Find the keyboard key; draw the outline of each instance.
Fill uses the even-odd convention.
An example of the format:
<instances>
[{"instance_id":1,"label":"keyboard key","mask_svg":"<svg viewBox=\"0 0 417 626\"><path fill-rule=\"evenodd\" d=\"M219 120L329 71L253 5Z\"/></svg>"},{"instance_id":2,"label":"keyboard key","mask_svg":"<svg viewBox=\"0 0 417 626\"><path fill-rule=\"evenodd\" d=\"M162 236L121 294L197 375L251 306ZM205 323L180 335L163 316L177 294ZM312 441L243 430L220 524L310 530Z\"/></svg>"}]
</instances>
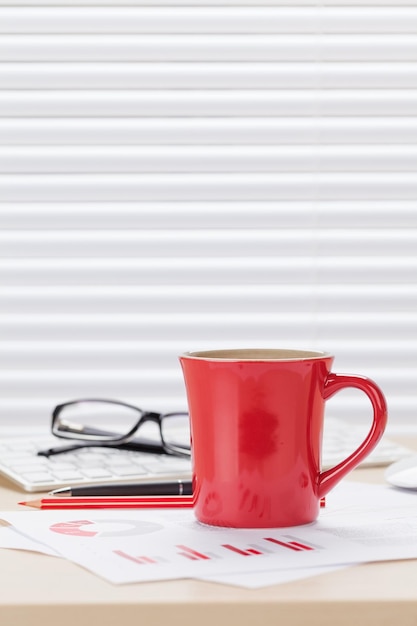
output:
<instances>
[{"instance_id":1,"label":"keyboard key","mask_svg":"<svg viewBox=\"0 0 417 626\"><path fill-rule=\"evenodd\" d=\"M140 475L147 475L149 472L143 467L141 472L140 469L137 465L133 466L126 465L124 466L117 466L113 467L113 471L114 475L122 477L124 476L129 477Z\"/></svg>"},{"instance_id":2,"label":"keyboard key","mask_svg":"<svg viewBox=\"0 0 417 626\"><path fill-rule=\"evenodd\" d=\"M84 476L88 478L108 478L112 477L113 473L109 470L105 468L92 467L90 468L83 468L81 472L81 476Z\"/></svg>"},{"instance_id":3,"label":"keyboard key","mask_svg":"<svg viewBox=\"0 0 417 626\"><path fill-rule=\"evenodd\" d=\"M150 474L163 475L170 473L168 467L167 467L163 465L158 466L156 465L152 465L150 466L144 465L144 467Z\"/></svg>"},{"instance_id":4,"label":"keyboard key","mask_svg":"<svg viewBox=\"0 0 417 626\"><path fill-rule=\"evenodd\" d=\"M41 483L49 483L54 480L53 479L52 475L47 472L32 472L28 474L24 473L21 474L21 475L24 481L36 484Z\"/></svg>"},{"instance_id":5,"label":"keyboard key","mask_svg":"<svg viewBox=\"0 0 417 626\"><path fill-rule=\"evenodd\" d=\"M62 481L73 481L82 479L83 477L82 473L78 470L76 469L72 469L74 470L69 470L53 471L52 474L57 480Z\"/></svg>"},{"instance_id":6,"label":"keyboard key","mask_svg":"<svg viewBox=\"0 0 417 626\"><path fill-rule=\"evenodd\" d=\"M47 470L47 466L44 464L30 463L26 460L25 464L10 464L9 466L11 470L20 473L30 474L32 472L37 472Z\"/></svg>"},{"instance_id":7,"label":"keyboard key","mask_svg":"<svg viewBox=\"0 0 417 626\"><path fill-rule=\"evenodd\" d=\"M12 463L15 465L19 464L24 464L35 459L37 459L36 455L29 455L25 453L18 451L9 450L1 455L1 463L8 464Z\"/></svg>"},{"instance_id":8,"label":"keyboard key","mask_svg":"<svg viewBox=\"0 0 417 626\"><path fill-rule=\"evenodd\" d=\"M75 463L51 462L47 463L51 469L51 470L56 471L67 470L71 470L77 467L77 464Z\"/></svg>"}]
</instances>

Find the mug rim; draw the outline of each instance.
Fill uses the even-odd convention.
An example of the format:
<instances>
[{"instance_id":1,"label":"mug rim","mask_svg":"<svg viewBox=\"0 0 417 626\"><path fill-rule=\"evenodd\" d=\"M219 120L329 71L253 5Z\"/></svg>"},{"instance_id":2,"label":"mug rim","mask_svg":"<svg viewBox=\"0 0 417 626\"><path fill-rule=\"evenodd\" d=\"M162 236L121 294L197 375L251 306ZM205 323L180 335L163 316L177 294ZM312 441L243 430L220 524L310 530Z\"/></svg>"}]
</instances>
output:
<instances>
[{"instance_id":1,"label":"mug rim","mask_svg":"<svg viewBox=\"0 0 417 626\"><path fill-rule=\"evenodd\" d=\"M322 351L293 349L279 348L239 348L237 349L223 349L195 351L186 352L180 355L180 358L197 360L202 361L233 362L253 362L270 361L279 362L317 360L333 357L331 353Z\"/></svg>"}]
</instances>

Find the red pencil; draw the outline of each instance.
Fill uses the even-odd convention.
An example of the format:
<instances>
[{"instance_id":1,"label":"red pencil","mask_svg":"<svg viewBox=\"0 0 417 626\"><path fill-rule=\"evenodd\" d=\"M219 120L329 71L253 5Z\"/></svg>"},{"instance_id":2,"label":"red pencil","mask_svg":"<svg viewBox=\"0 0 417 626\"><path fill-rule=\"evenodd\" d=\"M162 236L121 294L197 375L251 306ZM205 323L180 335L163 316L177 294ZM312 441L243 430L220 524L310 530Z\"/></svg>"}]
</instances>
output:
<instances>
[{"instance_id":1,"label":"red pencil","mask_svg":"<svg viewBox=\"0 0 417 626\"><path fill-rule=\"evenodd\" d=\"M194 504L194 500L193 496L150 496L137 497L122 496L118 497L90 497L46 498L38 500L26 501L19 502L18 504L42 510L77 509L97 509L101 508L112 509L116 509L183 508L192 508ZM321 498L320 507L325 507L325 498Z\"/></svg>"},{"instance_id":2,"label":"red pencil","mask_svg":"<svg viewBox=\"0 0 417 626\"><path fill-rule=\"evenodd\" d=\"M74 509L82 509L115 508L119 509L150 508L192 508L194 503L193 496L171 496L161 497L156 496L154 497L88 497L50 498L21 502L18 504L43 510Z\"/></svg>"}]
</instances>

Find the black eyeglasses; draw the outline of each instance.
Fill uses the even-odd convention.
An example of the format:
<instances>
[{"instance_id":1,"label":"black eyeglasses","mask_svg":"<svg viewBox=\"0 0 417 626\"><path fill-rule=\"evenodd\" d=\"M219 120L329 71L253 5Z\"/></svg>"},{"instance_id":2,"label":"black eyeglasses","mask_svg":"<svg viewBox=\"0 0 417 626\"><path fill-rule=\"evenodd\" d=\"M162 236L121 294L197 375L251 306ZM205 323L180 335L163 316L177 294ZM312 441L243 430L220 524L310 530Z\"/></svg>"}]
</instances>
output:
<instances>
[{"instance_id":1,"label":"black eyeglasses","mask_svg":"<svg viewBox=\"0 0 417 626\"><path fill-rule=\"evenodd\" d=\"M132 405L118 401L105 399L82 399L69 402L56 406L52 414L52 432L56 437L77 441L70 445L50 448L37 453L42 456L49 456L88 447L112 447L140 451L190 457L190 440L189 417L187 412L163 413L145 411ZM140 427L146 436L140 438L135 436ZM157 438L152 433L156 426Z\"/></svg>"}]
</instances>

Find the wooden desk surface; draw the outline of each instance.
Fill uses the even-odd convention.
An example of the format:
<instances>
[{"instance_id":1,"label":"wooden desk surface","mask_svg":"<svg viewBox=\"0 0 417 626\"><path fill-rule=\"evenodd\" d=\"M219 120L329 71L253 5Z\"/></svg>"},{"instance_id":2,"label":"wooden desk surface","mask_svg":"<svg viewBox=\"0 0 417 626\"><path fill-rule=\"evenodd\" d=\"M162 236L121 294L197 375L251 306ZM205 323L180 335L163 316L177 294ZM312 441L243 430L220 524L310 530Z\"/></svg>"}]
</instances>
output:
<instances>
[{"instance_id":1,"label":"wooden desk surface","mask_svg":"<svg viewBox=\"0 0 417 626\"><path fill-rule=\"evenodd\" d=\"M14 550L0 550L0 625L5 626L80 626L86 624L97 626L135 625L206 626L215 624L302 626L379 626L397 624L401 626L417 626L417 560L362 565L296 582L255 590L189 580L115 586L65 560L34 553ZM22 493L7 482L0 480L0 501L2 510L15 510ZM351 480L369 482L383 482L382 469L361 469L351 473ZM417 446L417 439L407 440L407 444Z\"/></svg>"}]
</instances>

